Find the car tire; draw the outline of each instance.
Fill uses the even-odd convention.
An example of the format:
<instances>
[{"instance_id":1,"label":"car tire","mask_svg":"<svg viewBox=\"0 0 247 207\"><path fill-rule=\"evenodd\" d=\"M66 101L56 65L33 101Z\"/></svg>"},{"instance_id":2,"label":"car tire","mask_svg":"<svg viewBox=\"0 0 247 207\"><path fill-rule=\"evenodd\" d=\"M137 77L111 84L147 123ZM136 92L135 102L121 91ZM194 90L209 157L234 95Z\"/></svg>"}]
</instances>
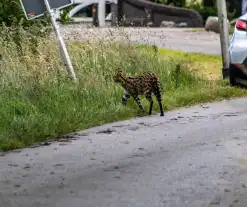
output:
<instances>
[{"instance_id":1,"label":"car tire","mask_svg":"<svg viewBox=\"0 0 247 207\"><path fill-rule=\"evenodd\" d=\"M237 86L236 78L235 75L234 71L234 67L231 63L230 65L229 70L229 81L231 86Z\"/></svg>"}]
</instances>

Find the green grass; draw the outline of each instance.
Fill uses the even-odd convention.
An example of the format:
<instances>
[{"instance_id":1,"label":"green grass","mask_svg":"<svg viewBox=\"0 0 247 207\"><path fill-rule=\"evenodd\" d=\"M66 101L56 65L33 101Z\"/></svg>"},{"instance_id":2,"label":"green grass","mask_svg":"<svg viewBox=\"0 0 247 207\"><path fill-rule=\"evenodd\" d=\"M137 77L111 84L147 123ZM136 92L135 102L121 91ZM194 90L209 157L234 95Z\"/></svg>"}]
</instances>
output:
<instances>
[{"instance_id":1,"label":"green grass","mask_svg":"<svg viewBox=\"0 0 247 207\"><path fill-rule=\"evenodd\" d=\"M222 74L221 70L222 66L222 60L221 56L213 55L208 55L197 53L186 53L182 51L174 50L170 50L162 48L159 49L160 58L167 58L173 59L178 61L179 60L188 70L196 73L199 74L205 78L209 80L218 80L222 79Z\"/></svg>"},{"instance_id":2,"label":"green grass","mask_svg":"<svg viewBox=\"0 0 247 207\"><path fill-rule=\"evenodd\" d=\"M67 21L69 22L61 22L61 24L66 25L71 25L74 24L72 25L79 24L77 25L82 24L84 23L72 21Z\"/></svg>"},{"instance_id":3,"label":"green grass","mask_svg":"<svg viewBox=\"0 0 247 207\"><path fill-rule=\"evenodd\" d=\"M0 150L9 150L23 147L75 131L98 125L115 121L128 119L137 116L143 116L134 102L131 99L125 107L119 103L123 94L123 89L112 81L112 76L116 67L120 67L130 75L138 74L143 71L152 70L160 77L163 90L163 104L166 111L179 107L193 105L199 103L244 96L247 94L246 90L230 87L226 81L218 80L208 80L207 76L203 76L203 68L215 68L215 62L220 63L220 57L160 49L157 55L150 46L133 46L129 44L106 42L108 41L68 42L69 52L78 77L78 84L73 84L69 78L65 68L61 63L56 43L51 39L38 39L35 48L31 41L23 35L21 53L12 41L7 42L0 38L0 44L2 59L0 59L1 84L0 105ZM148 102L141 97L144 107L148 108ZM154 112L159 112L157 101L154 105ZM179 79L177 79L176 67L180 67ZM176 80L180 81L177 89Z\"/></svg>"},{"instance_id":4,"label":"green grass","mask_svg":"<svg viewBox=\"0 0 247 207\"><path fill-rule=\"evenodd\" d=\"M207 31L203 28L198 28L196 29L190 29L184 31L186 32L203 32ZM229 31L229 35L232 35L234 31L234 27L230 27Z\"/></svg>"}]
</instances>

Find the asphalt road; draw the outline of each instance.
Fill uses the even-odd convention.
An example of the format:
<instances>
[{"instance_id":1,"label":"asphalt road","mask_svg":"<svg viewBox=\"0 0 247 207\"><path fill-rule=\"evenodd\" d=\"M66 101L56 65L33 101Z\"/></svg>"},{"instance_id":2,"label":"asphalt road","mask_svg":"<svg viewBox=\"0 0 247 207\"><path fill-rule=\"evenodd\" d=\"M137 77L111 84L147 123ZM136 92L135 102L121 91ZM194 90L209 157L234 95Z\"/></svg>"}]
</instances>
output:
<instances>
[{"instance_id":1,"label":"asphalt road","mask_svg":"<svg viewBox=\"0 0 247 207\"><path fill-rule=\"evenodd\" d=\"M190 108L167 112L163 118L158 115L110 124L74 134L70 136L71 142L54 142L48 146L26 149L7 154L2 154L0 158L0 199L2 207L37 207L41 206L52 207L143 207L179 206L183 207L220 206L247 206L247 141L246 137L247 127L247 98L197 106Z\"/></svg>"},{"instance_id":2,"label":"asphalt road","mask_svg":"<svg viewBox=\"0 0 247 207\"><path fill-rule=\"evenodd\" d=\"M221 55L220 42L219 35L214 33L202 32L188 32L194 29L182 28L155 28L147 29L146 31L142 29L138 29L126 28L125 30L128 34L131 41L144 44L154 44L159 47L171 49L176 50L181 50L187 52L194 52L208 54L217 55Z\"/></svg>"},{"instance_id":3,"label":"asphalt road","mask_svg":"<svg viewBox=\"0 0 247 207\"><path fill-rule=\"evenodd\" d=\"M59 142L45 143L45 146L38 146L0 155L0 207L179 207L200 207L204 206L241 207L247 206L247 141L246 137L247 129L247 98L197 106L165 113L164 118L157 115L110 124L76 133L63 139Z\"/></svg>"},{"instance_id":4,"label":"asphalt road","mask_svg":"<svg viewBox=\"0 0 247 207\"><path fill-rule=\"evenodd\" d=\"M104 42L105 41L110 41L123 40L134 43L149 44L155 44L156 46L176 50L181 50L187 52L195 52L207 54L217 55L221 54L220 42L220 38L218 34L211 32L201 32L203 31L195 32L189 32L189 30L197 30L199 28L131 28L127 27L123 28L88 28L84 25L67 25L65 26L61 26L60 29L63 37L67 39L75 40L79 40L98 39L102 38Z\"/></svg>"}]
</instances>

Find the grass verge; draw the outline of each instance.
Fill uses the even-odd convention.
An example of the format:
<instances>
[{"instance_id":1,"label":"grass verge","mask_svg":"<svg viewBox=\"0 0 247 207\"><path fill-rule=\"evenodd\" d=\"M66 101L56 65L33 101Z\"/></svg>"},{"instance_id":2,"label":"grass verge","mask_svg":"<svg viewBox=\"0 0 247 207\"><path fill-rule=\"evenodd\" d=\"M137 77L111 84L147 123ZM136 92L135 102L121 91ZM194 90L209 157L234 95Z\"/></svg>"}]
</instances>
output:
<instances>
[{"instance_id":1,"label":"grass verge","mask_svg":"<svg viewBox=\"0 0 247 207\"><path fill-rule=\"evenodd\" d=\"M205 28L198 28L196 29L190 29L184 31L186 32L205 32L206 31ZM231 26L229 29L228 33L230 34L228 35L232 35L234 31L234 26Z\"/></svg>"},{"instance_id":2,"label":"grass verge","mask_svg":"<svg viewBox=\"0 0 247 207\"><path fill-rule=\"evenodd\" d=\"M205 79L210 80L218 80L222 79L222 70L221 72L222 64L222 60L221 56L213 55L206 55L198 53L187 53L182 51L174 50L170 50L162 48L159 48L160 59L161 58L167 58L178 61L185 66L190 71L199 75Z\"/></svg>"},{"instance_id":3,"label":"grass verge","mask_svg":"<svg viewBox=\"0 0 247 207\"><path fill-rule=\"evenodd\" d=\"M230 87L227 82L215 79L210 80L200 72L202 68L216 68L215 61L220 63L220 57L186 53L161 49L156 54L151 47L101 41L75 42L69 41L68 46L71 57L79 79L78 85L74 85L68 77L66 70L61 63L57 46L53 39L38 39L34 44L23 34L18 48L11 39L7 42L0 37L1 58L0 63L1 78L0 111L0 150L4 151L23 147L61 135L94 126L115 121L127 119L136 116L143 116L132 99L126 106L121 106L120 101L123 94L123 89L112 82L112 75L116 67L121 67L129 74L133 75L148 70L152 70L160 77L163 89L163 104L166 111L177 107L188 106L203 102L209 102L228 98L246 96L246 90ZM144 107L148 108L148 102L141 97ZM158 106L155 101L154 111L158 113Z\"/></svg>"}]
</instances>

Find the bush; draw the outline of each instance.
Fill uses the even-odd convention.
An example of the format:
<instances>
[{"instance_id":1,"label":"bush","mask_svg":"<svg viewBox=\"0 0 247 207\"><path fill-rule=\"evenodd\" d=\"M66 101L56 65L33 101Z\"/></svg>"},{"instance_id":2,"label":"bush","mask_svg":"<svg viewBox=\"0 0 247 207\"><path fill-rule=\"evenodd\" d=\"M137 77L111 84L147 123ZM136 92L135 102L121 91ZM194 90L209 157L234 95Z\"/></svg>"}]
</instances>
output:
<instances>
[{"instance_id":1,"label":"bush","mask_svg":"<svg viewBox=\"0 0 247 207\"><path fill-rule=\"evenodd\" d=\"M1 0L0 5L0 24L2 24L4 22L6 26L10 26L14 23L13 22L19 21L24 18L24 14L22 9L20 5L20 1L18 0ZM26 20L25 23L28 23Z\"/></svg>"},{"instance_id":2,"label":"bush","mask_svg":"<svg viewBox=\"0 0 247 207\"><path fill-rule=\"evenodd\" d=\"M33 24L44 25L46 26L48 22L47 23L48 19L47 17L39 18L40 19L30 21L26 20L23 9L22 8L20 4L20 0L1 0L0 5L0 25L2 25L4 23L7 27L19 25L21 24L24 27L32 26Z\"/></svg>"},{"instance_id":3,"label":"bush","mask_svg":"<svg viewBox=\"0 0 247 207\"><path fill-rule=\"evenodd\" d=\"M2 40L2 44L7 44L8 42L15 43L17 48L16 48L22 56L22 46L23 46L22 42L23 36L27 35L25 38L30 40L32 43L33 52L38 52L34 50L36 50L37 42L36 37L46 37L50 35L51 29L50 22L47 16L37 19L28 21L25 17L24 12L20 4L20 0L1 0L0 5L0 35Z\"/></svg>"},{"instance_id":4,"label":"bush","mask_svg":"<svg viewBox=\"0 0 247 207\"><path fill-rule=\"evenodd\" d=\"M194 9L195 10L199 12L203 19L204 23L205 23L208 17L211 16L218 16L217 9L216 0L215 2L215 6L211 7L205 7L199 3L195 2L192 1L191 4L187 5L186 4L186 8ZM233 12L229 12L228 10L227 15L229 20L232 20L235 14L235 9Z\"/></svg>"},{"instance_id":5,"label":"bush","mask_svg":"<svg viewBox=\"0 0 247 207\"><path fill-rule=\"evenodd\" d=\"M17 46L19 51L22 51L21 44L22 35L28 35L28 37L33 44L34 48L35 48L36 37L42 36L46 36L50 35L51 30L49 17L45 16L44 17L37 19L28 21L25 17L24 12L20 4L20 0L1 0L0 5L0 34L3 40L6 42L13 40L13 41ZM28 32L23 32L25 30Z\"/></svg>"}]
</instances>

